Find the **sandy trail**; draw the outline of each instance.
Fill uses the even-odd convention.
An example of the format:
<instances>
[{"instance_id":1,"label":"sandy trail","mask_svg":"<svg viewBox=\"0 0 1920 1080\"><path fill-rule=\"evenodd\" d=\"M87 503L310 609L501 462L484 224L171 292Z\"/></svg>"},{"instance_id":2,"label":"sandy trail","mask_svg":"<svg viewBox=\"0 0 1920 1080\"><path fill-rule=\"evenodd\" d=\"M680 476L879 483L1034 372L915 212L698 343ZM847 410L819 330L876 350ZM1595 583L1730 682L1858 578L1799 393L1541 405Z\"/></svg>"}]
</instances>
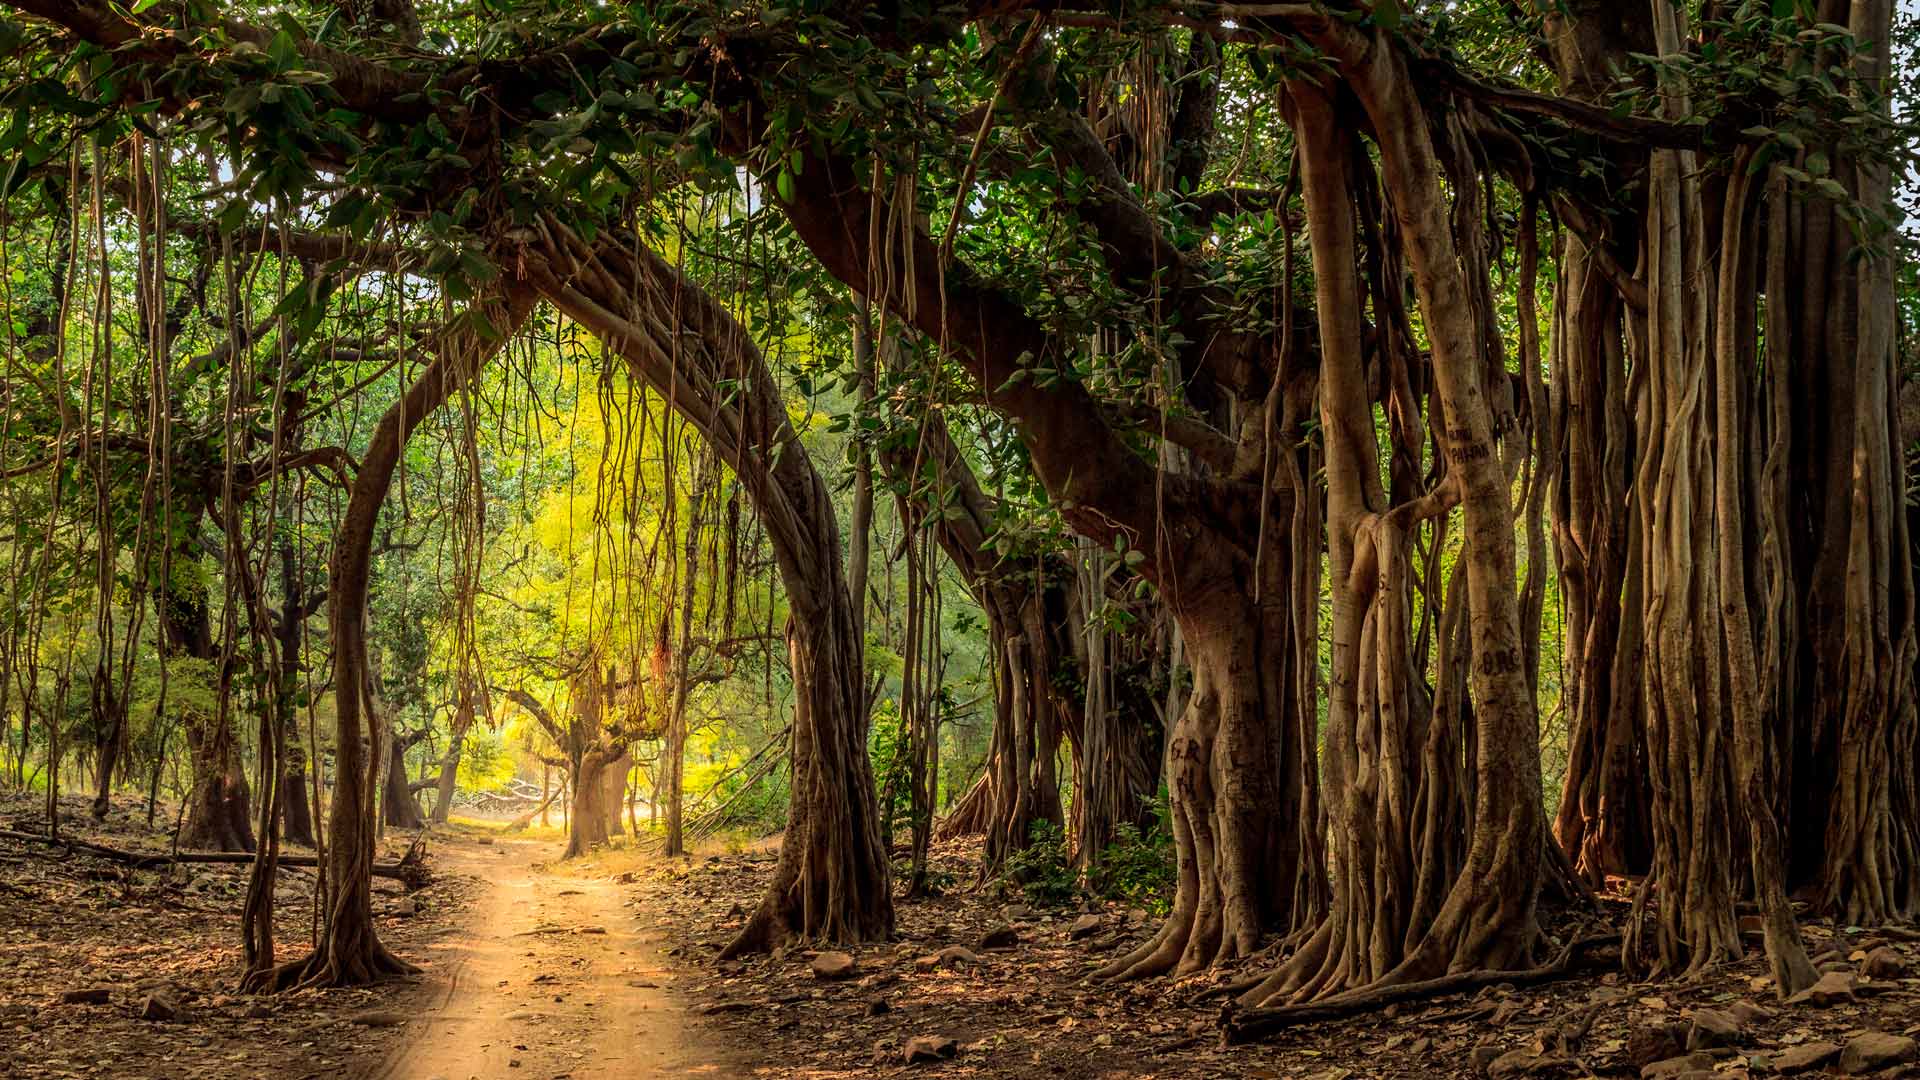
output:
<instances>
[{"instance_id":1,"label":"sandy trail","mask_svg":"<svg viewBox=\"0 0 1920 1080\"><path fill-rule=\"evenodd\" d=\"M491 886L469 914L469 932L443 938L428 961L426 1011L408 1024L408 1038L375 1075L380 1080L556 1080L563 1078L743 1077L750 1074L735 1053L705 1043L689 1026L684 1005L669 990L656 936L636 931L617 884L551 875L535 865L559 855L558 843L504 839L488 847L455 838L436 844L434 859L450 871L484 878Z\"/></svg>"}]
</instances>

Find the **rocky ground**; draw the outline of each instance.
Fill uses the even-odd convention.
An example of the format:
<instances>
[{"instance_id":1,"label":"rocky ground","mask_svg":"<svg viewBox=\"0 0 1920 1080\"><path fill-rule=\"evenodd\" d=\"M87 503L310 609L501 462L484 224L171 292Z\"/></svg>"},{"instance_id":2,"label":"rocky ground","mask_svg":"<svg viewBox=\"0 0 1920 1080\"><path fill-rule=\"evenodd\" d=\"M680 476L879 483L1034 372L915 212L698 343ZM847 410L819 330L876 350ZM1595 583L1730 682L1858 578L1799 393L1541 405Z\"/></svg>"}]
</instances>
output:
<instances>
[{"instance_id":1,"label":"rocky ground","mask_svg":"<svg viewBox=\"0 0 1920 1080\"><path fill-rule=\"evenodd\" d=\"M959 884L944 896L899 904L897 941L833 955L802 949L735 962L715 959L772 873L771 851L644 866L633 877L628 900L640 921L668 934L677 969L674 985L717 1040L752 1042L776 1065L757 1074L817 1078L925 1073L956 1077L1160 1078L1364 1078L1563 1076L1727 1078L1784 1074L1920 1076L1915 1040L1920 1021L1920 934L1813 925L1806 932L1829 976L1820 992L1794 1004L1776 1002L1754 939L1746 962L1688 981L1638 983L1618 971L1618 951L1599 954L1602 966L1579 977L1528 987L1501 985L1290 1029L1257 1046L1222 1047L1217 1001L1202 998L1209 980L1112 986L1088 982L1087 975L1116 952L1151 935L1156 923L1143 911L1090 903L1041 910L994 887L972 888L973 870L963 845L942 853L937 868Z\"/></svg>"},{"instance_id":2,"label":"rocky ground","mask_svg":"<svg viewBox=\"0 0 1920 1080\"><path fill-rule=\"evenodd\" d=\"M299 992L264 998L234 992L241 968L240 919L248 867L214 865L138 870L87 854L0 838L0 1077L292 1078L358 1076L378 1067L400 1034L399 1020L417 1007L418 986L404 982L373 989ZM476 884L461 876L441 874L412 894L395 881L376 880L375 905L382 937L403 957L419 958L433 941L457 931ZM170 818L163 810L156 829L147 828L144 808L128 804L97 826L87 815L85 799L62 801L67 834L122 849L164 851ZM276 922L280 956L293 959L308 949L315 879L309 871L289 870L282 874ZM0 796L0 828L43 832L42 796ZM398 857L411 837L395 836L385 846L384 858Z\"/></svg>"},{"instance_id":3,"label":"rocky ground","mask_svg":"<svg viewBox=\"0 0 1920 1080\"><path fill-rule=\"evenodd\" d=\"M1104 961L1154 932L1148 911L1089 900L1046 907L998 884L979 886L968 843L937 852L934 880L951 883L944 895L899 904L897 940L838 953L802 949L722 963L716 956L762 892L776 859L772 848L667 861L618 850L548 867L531 845L476 836L444 843L430 885L409 895L394 881L376 883L383 938L438 976L378 988L253 997L235 994L245 866L133 870L106 860L0 839L0 1077L356 1077L404 1075L415 1058L435 1075L494 1076L493 1050L506 1055L506 1076L643 1076L1087 1078L1649 1077L1697 1079L1788 1074L1920 1076L1920 933L1815 925L1806 928L1827 978L1801 1001L1776 1002L1754 942L1746 961L1692 980L1639 983L1619 972L1617 952L1576 977L1521 988L1507 983L1291 1028L1256 1046L1223 1047L1212 980L1106 985L1086 977ZM280 889L280 943L287 957L305 948L312 917L313 877L290 871ZM165 839L132 811L79 834L121 848L164 849ZM35 799L0 800L0 828L34 830ZM68 821L85 822L83 802L72 801ZM472 1004L500 997L498 1017ZM407 837L394 836L385 855L398 856Z\"/></svg>"}]
</instances>

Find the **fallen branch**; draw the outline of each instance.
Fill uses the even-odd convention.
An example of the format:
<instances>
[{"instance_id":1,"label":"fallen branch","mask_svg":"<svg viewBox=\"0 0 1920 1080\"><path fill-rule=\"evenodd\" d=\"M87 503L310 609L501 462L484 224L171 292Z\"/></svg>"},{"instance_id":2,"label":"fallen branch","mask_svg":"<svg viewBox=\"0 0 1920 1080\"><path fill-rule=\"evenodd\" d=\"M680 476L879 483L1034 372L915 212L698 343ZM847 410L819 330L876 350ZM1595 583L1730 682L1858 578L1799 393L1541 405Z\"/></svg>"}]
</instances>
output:
<instances>
[{"instance_id":1,"label":"fallen branch","mask_svg":"<svg viewBox=\"0 0 1920 1080\"><path fill-rule=\"evenodd\" d=\"M1431 979L1391 985L1360 988L1322 1001L1262 1008L1236 1012L1229 1003L1221 1015L1222 1037L1228 1045L1259 1040L1298 1024L1344 1018L1412 1000L1466 991L1499 984L1526 985L1551 981L1573 972L1576 960L1589 950L1621 943L1621 934L1609 933L1580 938L1568 945L1554 961L1536 968L1514 971L1484 970L1457 972Z\"/></svg>"},{"instance_id":2,"label":"fallen branch","mask_svg":"<svg viewBox=\"0 0 1920 1080\"><path fill-rule=\"evenodd\" d=\"M64 848L68 854L81 853L119 863L135 869L152 869L175 864L249 865L256 856L245 852L180 852L176 854L135 852L74 838L54 838L41 834L0 828L0 838ZM374 863L372 876L400 880L410 891L423 887L430 879L424 860L424 848L417 840L401 859L392 863ZM316 868L320 862L315 855L283 855L276 861L283 868Z\"/></svg>"}]
</instances>

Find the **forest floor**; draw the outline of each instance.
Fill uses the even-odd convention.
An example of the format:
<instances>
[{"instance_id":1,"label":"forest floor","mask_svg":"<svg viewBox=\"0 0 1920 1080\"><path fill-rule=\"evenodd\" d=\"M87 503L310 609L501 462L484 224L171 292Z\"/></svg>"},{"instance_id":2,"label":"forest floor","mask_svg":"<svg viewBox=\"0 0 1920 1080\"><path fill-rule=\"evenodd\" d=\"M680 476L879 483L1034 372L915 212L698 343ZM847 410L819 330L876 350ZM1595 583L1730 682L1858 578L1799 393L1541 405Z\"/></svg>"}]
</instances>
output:
<instances>
[{"instance_id":1,"label":"forest floor","mask_svg":"<svg viewBox=\"0 0 1920 1080\"><path fill-rule=\"evenodd\" d=\"M615 1077L748 1076L748 1055L702 1037L669 987L674 975L662 962L659 930L637 926L619 873L603 873L595 859L575 865L550 863L561 847L553 840L467 837L440 845L436 868L482 880L489 886L469 912L464 930L429 944L427 995L405 1044L373 1075L380 1080L457 1080L514 1076L578 1080Z\"/></svg>"},{"instance_id":2,"label":"forest floor","mask_svg":"<svg viewBox=\"0 0 1920 1080\"><path fill-rule=\"evenodd\" d=\"M135 869L86 853L0 838L0 1078L139 1077L157 1080L270 1077L278 1080L365 1075L379 1069L396 1043L421 987L406 982L366 989L302 991L274 996L241 995L234 988L243 965L240 926L248 869L244 864ZM410 894L395 880L375 879L374 905L379 933L400 957L428 961L436 942L460 935L466 911L486 885L462 874L445 872L429 844L430 883ZM98 825L87 816L87 799L62 799L62 835L130 851L164 853L173 819L164 807L150 829L143 806L129 797ZM287 868L277 890L276 939L279 958L296 959L309 949L316 878L311 871ZM0 828L39 833L45 830L44 795L0 795ZM398 833L381 845L383 862L398 858L412 837Z\"/></svg>"},{"instance_id":3,"label":"forest floor","mask_svg":"<svg viewBox=\"0 0 1920 1080\"><path fill-rule=\"evenodd\" d=\"M1798 1072L1920 1077L1920 1064L1872 1064L1873 1032L1894 1037L1894 1053L1920 1029L1920 934L1808 925L1809 946L1829 969L1845 969L1854 989L1827 1004L1781 1004L1767 981L1757 939L1750 939L1747 960L1693 979L1638 984L1618 971L1618 950L1600 954L1601 966L1577 977L1525 988L1504 984L1339 1020L1300 1025L1256 1046L1221 1046L1219 1000L1201 998L1212 978L1113 985L1088 982L1090 971L1154 933L1158 922L1143 911L1090 902L1047 909L977 881L976 845L964 841L935 854L936 879L957 882L943 896L897 903L897 941L851 950L855 966L843 979L822 979L814 970L815 952L802 949L735 962L715 959L759 895L774 867L772 852L749 852L646 865L631 890L658 930L673 936L682 992L700 1002L694 1012L725 1039L751 1039L781 1068L758 1074L811 1079L883 1076L1121 1080L1235 1077L1256 1080L1521 1076L1657 1076L1703 1080ZM907 1051L917 1046L926 1060L909 1064ZM1690 1036L1702 1049L1688 1059Z\"/></svg>"},{"instance_id":4,"label":"forest floor","mask_svg":"<svg viewBox=\"0 0 1920 1080\"><path fill-rule=\"evenodd\" d=\"M1496 1076L1658 1076L1701 1080L1786 1073L1920 1076L1920 1065L1878 1061L1866 1052L1911 1053L1920 1019L1920 935L1809 924L1810 945L1845 988L1823 1003L1777 1004L1754 944L1746 960L1692 980L1637 984L1611 964L1555 983L1520 988L1504 984L1336 1021L1302 1025L1256 1046L1222 1047L1209 979L1110 985L1087 981L1095 967L1154 931L1148 912L1089 901L1047 907L978 880L969 843L937 852L935 879L951 883L944 895L899 903L897 940L851 950L849 971L808 948L723 963L716 956L761 894L775 861L772 845L671 861L620 848L561 864L553 833L514 837L458 826L429 840L430 885L413 893L376 881L381 936L425 974L382 987L255 997L234 993L245 866L200 866L148 871L0 839L0 1076L401 1080L632 1077L796 1078L940 1076L955 1080L1213 1078L1340 1080ZM137 809L120 810L96 828L75 799L69 818L81 836L121 848L165 849ZM314 878L290 870L280 888L280 950L289 957L306 948ZM35 831L36 800L0 796L0 827ZM399 834L385 848L390 859L410 838Z\"/></svg>"}]
</instances>

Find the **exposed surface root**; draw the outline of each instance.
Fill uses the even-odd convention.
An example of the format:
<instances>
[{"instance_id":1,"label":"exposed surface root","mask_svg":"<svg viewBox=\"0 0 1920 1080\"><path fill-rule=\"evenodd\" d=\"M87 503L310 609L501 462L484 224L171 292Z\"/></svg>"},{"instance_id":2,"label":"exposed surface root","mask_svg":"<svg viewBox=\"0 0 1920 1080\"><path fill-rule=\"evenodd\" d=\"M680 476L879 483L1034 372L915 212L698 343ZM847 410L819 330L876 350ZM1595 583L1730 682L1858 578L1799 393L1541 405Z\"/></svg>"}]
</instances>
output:
<instances>
[{"instance_id":1,"label":"exposed surface root","mask_svg":"<svg viewBox=\"0 0 1920 1080\"><path fill-rule=\"evenodd\" d=\"M1342 1018L1412 1000L1473 989L1496 984L1526 985L1546 982L1575 972L1579 960L1593 949L1620 944L1621 936L1615 932L1575 940L1550 964L1518 971L1480 970L1462 971L1424 980L1404 981L1397 971L1372 984L1347 991L1321 1001L1236 1011L1229 1005L1221 1015L1222 1035L1228 1043L1242 1043L1261 1039L1298 1024Z\"/></svg>"}]
</instances>

